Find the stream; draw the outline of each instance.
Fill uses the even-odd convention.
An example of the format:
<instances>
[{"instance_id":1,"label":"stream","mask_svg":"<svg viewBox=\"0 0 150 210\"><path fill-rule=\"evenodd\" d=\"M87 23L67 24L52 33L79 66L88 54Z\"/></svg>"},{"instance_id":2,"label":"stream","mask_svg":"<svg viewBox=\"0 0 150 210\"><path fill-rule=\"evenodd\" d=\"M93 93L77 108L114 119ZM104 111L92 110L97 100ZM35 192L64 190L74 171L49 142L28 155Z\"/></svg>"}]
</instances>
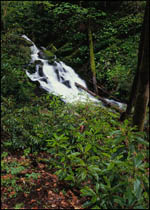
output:
<instances>
[{"instance_id":1,"label":"stream","mask_svg":"<svg viewBox=\"0 0 150 210\"><path fill-rule=\"evenodd\" d=\"M91 101L97 104L104 106L103 102L102 102L88 93L82 89L76 86L75 83L78 83L84 87L87 88L86 82L80 78L78 74L69 66L64 63L65 62L59 61L54 60L54 64L50 64L47 59L43 57L43 51L38 48L37 47L26 35L22 35L22 37L31 42L32 46L30 47L31 51L31 64L36 62L36 68L34 73L29 73L28 69L26 72L27 76L33 81L38 81L40 85L40 87L48 92L61 97L62 100L66 103L72 103L80 101L82 102L86 102ZM126 105L124 104L111 99L106 99L105 97L105 100L114 104L120 108L121 109L125 108ZM43 47L41 47L41 49L46 49Z\"/></svg>"}]
</instances>

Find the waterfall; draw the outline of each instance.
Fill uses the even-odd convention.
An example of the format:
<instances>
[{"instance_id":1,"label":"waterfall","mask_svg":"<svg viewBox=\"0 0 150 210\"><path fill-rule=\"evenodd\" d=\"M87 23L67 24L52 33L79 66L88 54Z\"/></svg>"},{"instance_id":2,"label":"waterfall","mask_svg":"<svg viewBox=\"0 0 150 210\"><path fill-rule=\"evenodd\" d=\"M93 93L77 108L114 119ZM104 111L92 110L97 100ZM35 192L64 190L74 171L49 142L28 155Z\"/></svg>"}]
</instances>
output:
<instances>
[{"instance_id":1,"label":"waterfall","mask_svg":"<svg viewBox=\"0 0 150 210\"><path fill-rule=\"evenodd\" d=\"M30 47L31 51L31 63L37 62L35 72L30 74L27 70L26 72L27 76L33 81L38 81L40 85L40 87L47 91L48 92L61 97L62 100L67 103L71 103L79 101L83 102L92 101L99 104L103 105L103 103L82 89L79 88L74 84L77 83L81 84L83 87L87 88L86 82L79 77L77 73L69 66L67 66L64 62L60 61L61 62L54 61L53 65L49 64L48 60L43 58L41 58L42 51L36 47L36 45L25 35L21 36L26 39L32 43L32 46ZM107 99L106 99L109 103L109 101L115 104L121 108L123 104L113 100ZM42 67L39 63L38 62L42 63Z\"/></svg>"}]
</instances>

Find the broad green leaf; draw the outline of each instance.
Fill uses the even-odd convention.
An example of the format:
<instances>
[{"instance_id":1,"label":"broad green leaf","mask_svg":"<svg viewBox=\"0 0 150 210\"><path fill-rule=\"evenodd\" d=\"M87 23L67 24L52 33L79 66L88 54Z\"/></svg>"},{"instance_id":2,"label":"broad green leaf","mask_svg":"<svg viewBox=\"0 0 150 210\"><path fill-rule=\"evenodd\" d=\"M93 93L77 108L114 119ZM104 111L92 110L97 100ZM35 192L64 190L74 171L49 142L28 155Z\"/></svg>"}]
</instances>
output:
<instances>
[{"instance_id":1,"label":"broad green leaf","mask_svg":"<svg viewBox=\"0 0 150 210\"><path fill-rule=\"evenodd\" d=\"M61 169L57 171L54 173L58 176L64 171Z\"/></svg>"},{"instance_id":2,"label":"broad green leaf","mask_svg":"<svg viewBox=\"0 0 150 210\"><path fill-rule=\"evenodd\" d=\"M95 206L90 209L101 209L99 206L95 205Z\"/></svg>"},{"instance_id":3,"label":"broad green leaf","mask_svg":"<svg viewBox=\"0 0 150 210\"><path fill-rule=\"evenodd\" d=\"M80 176L81 176L81 180L84 180L85 179L87 175L87 171L86 170L82 172Z\"/></svg>"},{"instance_id":4,"label":"broad green leaf","mask_svg":"<svg viewBox=\"0 0 150 210\"><path fill-rule=\"evenodd\" d=\"M97 172L92 172L92 177L93 175L98 183L99 180L99 174L98 176Z\"/></svg>"},{"instance_id":5,"label":"broad green leaf","mask_svg":"<svg viewBox=\"0 0 150 210\"><path fill-rule=\"evenodd\" d=\"M83 208L84 208L88 207L92 205L92 202L91 201L87 201L83 204Z\"/></svg>"},{"instance_id":6,"label":"broad green leaf","mask_svg":"<svg viewBox=\"0 0 150 210\"><path fill-rule=\"evenodd\" d=\"M89 170L93 172L95 171L96 172L101 172L101 168L100 170L99 167L95 165L92 165L88 167L88 171Z\"/></svg>"},{"instance_id":7,"label":"broad green leaf","mask_svg":"<svg viewBox=\"0 0 150 210\"><path fill-rule=\"evenodd\" d=\"M117 134L121 134L121 131L119 130L117 130L112 132L111 131L111 135Z\"/></svg>"},{"instance_id":8,"label":"broad green leaf","mask_svg":"<svg viewBox=\"0 0 150 210\"><path fill-rule=\"evenodd\" d=\"M128 199L128 205L131 206L132 201L133 203L133 197L134 199L131 188L130 189L129 187L127 192L125 192L125 197L127 201Z\"/></svg>"},{"instance_id":9,"label":"broad green leaf","mask_svg":"<svg viewBox=\"0 0 150 210\"><path fill-rule=\"evenodd\" d=\"M85 148L85 152L87 152L91 149L92 145L91 144L87 144Z\"/></svg>"},{"instance_id":10,"label":"broad green leaf","mask_svg":"<svg viewBox=\"0 0 150 210\"><path fill-rule=\"evenodd\" d=\"M96 195L94 196L93 196L91 200L92 204L96 203L97 199L97 195Z\"/></svg>"},{"instance_id":11,"label":"broad green leaf","mask_svg":"<svg viewBox=\"0 0 150 210\"><path fill-rule=\"evenodd\" d=\"M14 167L11 168L11 174L13 174L14 175L19 173L25 169L23 166L20 166L16 168Z\"/></svg>"},{"instance_id":12,"label":"broad green leaf","mask_svg":"<svg viewBox=\"0 0 150 210\"><path fill-rule=\"evenodd\" d=\"M149 143L150 142L146 141L140 137L136 137L136 141L141 144L146 145L144 146L149 146Z\"/></svg>"},{"instance_id":13,"label":"broad green leaf","mask_svg":"<svg viewBox=\"0 0 150 210\"><path fill-rule=\"evenodd\" d=\"M116 137L115 138L115 139L113 143L117 144L116 145L120 143L125 140L126 136L118 136Z\"/></svg>"},{"instance_id":14,"label":"broad green leaf","mask_svg":"<svg viewBox=\"0 0 150 210\"><path fill-rule=\"evenodd\" d=\"M95 186L96 192L97 193L98 193L100 188L100 184L98 183L96 183L96 188Z\"/></svg>"},{"instance_id":15,"label":"broad green leaf","mask_svg":"<svg viewBox=\"0 0 150 210\"><path fill-rule=\"evenodd\" d=\"M85 166L86 165L84 161L80 158L79 157L75 157L75 158L71 160L78 165L83 166Z\"/></svg>"},{"instance_id":16,"label":"broad green leaf","mask_svg":"<svg viewBox=\"0 0 150 210\"><path fill-rule=\"evenodd\" d=\"M1 156L3 158L7 157L8 153L9 152L3 152Z\"/></svg>"},{"instance_id":17,"label":"broad green leaf","mask_svg":"<svg viewBox=\"0 0 150 210\"><path fill-rule=\"evenodd\" d=\"M111 155L107 153L101 153L101 155L103 155L109 158L111 157Z\"/></svg>"},{"instance_id":18,"label":"broad green leaf","mask_svg":"<svg viewBox=\"0 0 150 210\"><path fill-rule=\"evenodd\" d=\"M73 153L69 155L68 154L68 158L73 158L81 154L79 153L81 152L76 152L74 153Z\"/></svg>"},{"instance_id":19,"label":"broad green leaf","mask_svg":"<svg viewBox=\"0 0 150 210\"><path fill-rule=\"evenodd\" d=\"M134 159L134 164L137 169L141 164L143 160L143 155L142 154L138 154Z\"/></svg>"},{"instance_id":20,"label":"broad green leaf","mask_svg":"<svg viewBox=\"0 0 150 210\"><path fill-rule=\"evenodd\" d=\"M75 179L73 175L70 175L66 177L65 180L69 180L67 181L72 180L74 183Z\"/></svg>"},{"instance_id":21,"label":"broad green leaf","mask_svg":"<svg viewBox=\"0 0 150 210\"><path fill-rule=\"evenodd\" d=\"M141 196L142 191L141 184L140 180L138 179L136 179L134 183L134 190L135 196L139 199Z\"/></svg>"},{"instance_id":22,"label":"broad green leaf","mask_svg":"<svg viewBox=\"0 0 150 210\"><path fill-rule=\"evenodd\" d=\"M27 174L24 176L28 176L26 177L31 178L32 177L34 179L38 179L38 176L41 174L32 172L31 174Z\"/></svg>"},{"instance_id":23,"label":"broad green leaf","mask_svg":"<svg viewBox=\"0 0 150 210\"><path fill-rule=\"evenodd\" d=\"M107 166L107 170L112 170L114 167L114 162L109 162L111 163Z\"/></svg>"},{"instance_id":24,"label":"broad green leaf","mask_svg":"<svg viewBox=\"0 0 150 210\"><path fill-rule=\"evenodd\" d=\"M81 144L77 144L77 146L81 151L81 152L85 151L83 149L83 147Z\"/></svg>"},{"instance_id":25,"label":"broad green leaf","mask_svg":"<svg viewBox=\"0 0 150 210\"><path fill-rule=\"evenodd\" d=\"M87 186L84 187L84 188L80 190L82 194L80 195L83 196L95 196L96 194L92 189Z\"/></svg>"},{"instance_id":26,"label":"broad green leaf","mask_svg":"<svg viewBox=\"0 0 150 210\"><path fill-rule=\"evenodd\" d=\"M104 191L107 191L107 185L105 185L102 183L100 183L100 189Z\"/></svg>"},{"instance_id":27,"label":"broad green leaf","mask_svg":"<svg viewBox=\"0 0 150 210\"><path fill-rule=\"evenodd\" d=\"M101 158L98 156L91 156L93 157L89 157L88 160L89 161L97 161Z\"/></svg>"},{"instance_id":28,"label":"broad green leaf","mask_svg":"<svg viewBox=\"0 0 150 210\"><path fill-rule=\"evenodd\" d=\"M65 157L62 157L61 160L61 162L64 162L65 161Z\"/></svg>"},{"instance_id":29,"label":"broad green leaf","mask_svg":"<svg viewBox=\"0 0 150 210\"><path fill-rule=\"evenodd\" d=\"M103 176L104 179L107 184L107 187L110 188L111 188L110 179L106 177L108 176Z\"/></svg>"}]
</instances>

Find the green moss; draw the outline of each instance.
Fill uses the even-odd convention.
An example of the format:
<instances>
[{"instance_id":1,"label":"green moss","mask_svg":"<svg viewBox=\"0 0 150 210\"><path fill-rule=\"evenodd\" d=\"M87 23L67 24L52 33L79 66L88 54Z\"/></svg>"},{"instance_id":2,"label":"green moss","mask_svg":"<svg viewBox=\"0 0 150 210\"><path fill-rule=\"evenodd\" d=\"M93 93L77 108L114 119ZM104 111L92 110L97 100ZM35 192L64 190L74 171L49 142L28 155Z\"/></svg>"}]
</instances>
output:
<instances>
[{"instance_id":1,"label":"green moss","mask_svg":"<svg viewBox=\"0 0 150 210\"><path fill-rule=\"evenodd\" d=\"M94 50L92 37L92 33L90 27L90 25L88 29L89 42L90 54L90 58L91 70L94 76L96 75L95 59L94 54Z\"/></svg>"},{"instance_id":2,"label":"green moss","mask_svg":"<svg viewBox=\"0 0 150 210\"><path fill-rule=\"evenodd\" d=\"M53 45L55 44L52 44L52 43L48 45L47 48L49 50L53 53L56 53L57 52L57 48Z\"/></svg>"}]
</instances>

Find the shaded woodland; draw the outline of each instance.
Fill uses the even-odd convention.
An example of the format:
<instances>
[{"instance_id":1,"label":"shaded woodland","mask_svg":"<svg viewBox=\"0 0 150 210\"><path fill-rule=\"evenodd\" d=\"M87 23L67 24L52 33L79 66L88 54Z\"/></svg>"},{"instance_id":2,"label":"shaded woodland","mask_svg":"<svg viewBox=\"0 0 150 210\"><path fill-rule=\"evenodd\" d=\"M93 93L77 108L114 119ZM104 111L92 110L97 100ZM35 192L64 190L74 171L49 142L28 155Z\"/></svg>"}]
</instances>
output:
<instances>
[{"instance_id":1,"label":"shaded woodland","mask_svg":"<svg viewBox=\"0 0 150 210\"><path fill-rule=\"evenodd\" d=\"M2 183L1 188L2 196L1 209L127 209L149 209L149 203L149 36L149 1L34 1L1 1L1 88L1 143L2 147L1 162L2 173L1 177ZM26 71L34 72L37 63L31 63L31 43L21 37L24 34L29 37L43 52L49 63L54 64L54 58L57 57L58 61L62 61L73 68L78 75L87 82L88 89L76 83L77 86L103 101L105 107L89 102L85 103L79 102L75 104L63 103L60 97L47 92L40 88L38 82L33 82L26 76ZM115 100L126 104L128 108L121 110L107 102L106 98Z\"/></svg>"}]
</instances>

